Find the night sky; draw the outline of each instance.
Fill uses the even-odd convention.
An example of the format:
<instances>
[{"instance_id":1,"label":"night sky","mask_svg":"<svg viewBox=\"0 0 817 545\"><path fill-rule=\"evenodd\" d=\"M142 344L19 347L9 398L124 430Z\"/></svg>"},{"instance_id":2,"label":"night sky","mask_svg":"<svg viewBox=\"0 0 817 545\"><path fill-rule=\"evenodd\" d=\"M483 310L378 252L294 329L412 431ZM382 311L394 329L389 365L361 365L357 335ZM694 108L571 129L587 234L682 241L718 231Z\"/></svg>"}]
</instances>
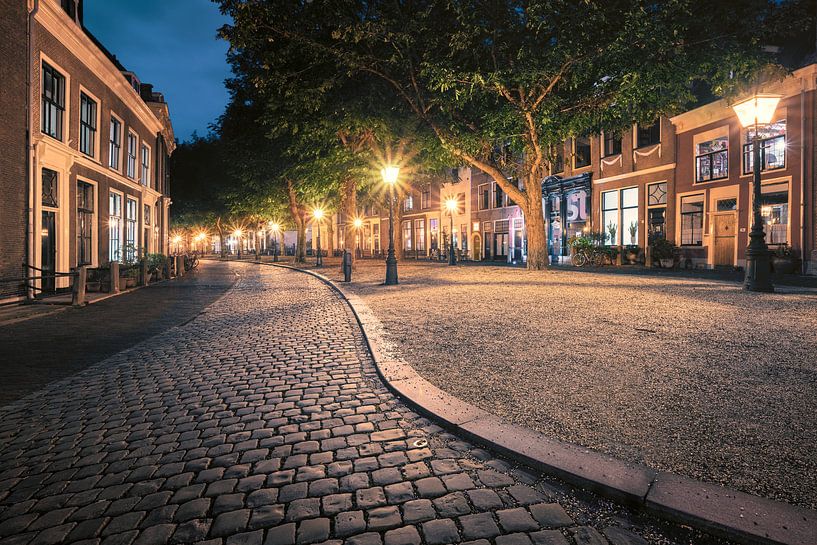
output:
<instances>
[{"instance_id":1,"label":"night sky","mask_svg":"<svg viewBox=\"0 0 817 545\"><path fill-rule=\"evenodd\" d=\"M154 91L162 92L169 106L176 137L181 141L188 139L195 130L202 136L208 132L208 127L223 111L229 99L223 81L231 75L225 56L229 45L216 37L217 29L227 21L220 13L216 4L208 0L84 0L84 24L126 68L134 72L142 82L154 84Z\"/></svg>"}]
</instances>

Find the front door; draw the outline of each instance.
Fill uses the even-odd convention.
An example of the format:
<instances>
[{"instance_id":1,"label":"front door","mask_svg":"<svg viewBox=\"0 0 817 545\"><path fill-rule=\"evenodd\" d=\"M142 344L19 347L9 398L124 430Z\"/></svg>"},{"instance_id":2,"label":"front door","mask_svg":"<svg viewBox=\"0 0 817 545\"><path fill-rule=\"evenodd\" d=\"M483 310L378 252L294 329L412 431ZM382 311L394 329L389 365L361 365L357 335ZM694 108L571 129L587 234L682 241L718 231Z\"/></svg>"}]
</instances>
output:
<instances>
[{"instance_id":1,"label":"front door","mask_svg":"<svg viewBox=\"0 0 817 545\"><path fill-rule=\"evenodd\" d=\"M41 258L42 278L41 285L43 293L53 293L56 289L56 284L54 274L56 270L56 213L52 211L43 211L42 216L41 239Z\"/></svg>"},{"instance_id":2,"label":"front door","mask_svg":"<svg viewBox=\"0 0 817 545\"><path fill-rule=\"evenodd\" d=\"M477 233L473 237L473 242L472 246L474 255L473 254L473 259L477 261L481 260L481 251L482 247L480 237Z\"/></svg>"},{"instance_id":3,"label":"front door","mask_svg":"<svg viewBox=\"0 0 817 545\"><path fill-rule=\"evenodd\" d=\"M736 214L732 212L720 213L714 215L714 266L735 266L734 258L736 243Z\"/></svg>"},{"instance_id":4,"label":"front door","mask_svg":"<svg viewBox=\"0 0 817 545\"><path fill-rule=\"evenodd\" d=\"M495 260L507 260L507 256L508 248L509 237L508 233L495 233L494 238L494 249L493 254Z\"/></svg>"}]
</instances>

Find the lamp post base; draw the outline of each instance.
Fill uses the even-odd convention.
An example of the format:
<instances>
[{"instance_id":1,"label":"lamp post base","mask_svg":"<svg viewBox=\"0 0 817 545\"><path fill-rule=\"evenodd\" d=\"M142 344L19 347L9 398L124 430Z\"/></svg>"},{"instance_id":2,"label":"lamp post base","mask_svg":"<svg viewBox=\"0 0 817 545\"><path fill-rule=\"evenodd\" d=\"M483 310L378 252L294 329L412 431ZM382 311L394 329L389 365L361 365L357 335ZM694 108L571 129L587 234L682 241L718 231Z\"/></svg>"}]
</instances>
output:
<instances>
[{"instance_id":1,"label":"lamp post base","mask_svg":"<svg viewBox=\"0 0 817 545\"><path fill-rule=\"evenodd\" d=\"M750 234L751 241L746 250L746 273L744 283L744 289L748 291L772 293L774 289L771 278L771 255L763 239L763 233L758 234L754 233Z\"/></svg>"},{"instance_id":2,"label":"lamp post base","mask_svg":"<svg viewBox=\"0 0 817 545\"><path fill-rule=\"evenodd\" d=\"M387 257L386 262L386 274L385 285L398 285L398 279L397 260L393 254Z\"/></svg>"}]
</instances>

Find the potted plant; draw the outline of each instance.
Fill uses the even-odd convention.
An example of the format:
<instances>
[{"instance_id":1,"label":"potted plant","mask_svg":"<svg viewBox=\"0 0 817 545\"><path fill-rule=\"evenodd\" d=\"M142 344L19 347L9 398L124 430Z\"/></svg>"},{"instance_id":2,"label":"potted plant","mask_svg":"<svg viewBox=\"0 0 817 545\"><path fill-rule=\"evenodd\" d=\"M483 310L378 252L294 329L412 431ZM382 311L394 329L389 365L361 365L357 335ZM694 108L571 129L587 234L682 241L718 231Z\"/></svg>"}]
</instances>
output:
<instances>
[{"instance_id":1,"label":"potted plant","mask_svg":"<svg viewBox=\"0 0 817 545\"><path fill-rule=\"evenodd\" d=\"M626 252L625 256L629 264L637 264L639 257L639 250L638 246L632 246L626 247Z\"/></svg>"},{"instance_id":2,"label":"potted plant","mask_svg":"<svg viewBox=\"0 0 817 545\"><path fill-rule=\"evenodd\" d=\"M148 255L144 258L147 260L148 268L148 272L150 276L150 281L157 281L160 276L162 268L164 265L166 257L162 254L153 253Z\"/></svg>"},{"instance_id":3,"label":"potted plant","mask_svg":"<svg viewBox=\"0 0 817 545\"><path fill-rule=\"evenodd\" d=\"M771 262L773 271L778 274L792 274L796 272L799 264L799 258L793 250L791 246L784 244L775 248L771 257Z\"/></svg>"},{"instance_id":4,"label":"potted plant","mask_svg":"<svg viewBox=\"0 0 817 545\"><path fill-rule=\"evenodd\" d=\"M662 268L672 268L674 265L675 259L678 254L678 249L676 245L664 238L659 238L651 244L651 251L652 259L658 262Z\"/></svg>"},{"instance_id":5,"label":"potted plant","mask_svg":"<svg viewBox=\"0 0 817 545\"><path fill-rule=\"evenodd\" d=\"M617 225L611 222L607 225L607 230L609 234L609 238L610 242L611 245L615 245L617 240L616 236L617 230Z\"/></svg>"},{"instance_id":6,"label":"potted plant","mask_svg":"<svg viewBox=\"0 0 817 545\"><path fill-rule=\"evenodd\" d=\"M637 234L638 226L636 222L631 222L628 228L631 240L631 245L636 247L637 243L637 238L636 240Z\"/></svg>"}]
</instances>

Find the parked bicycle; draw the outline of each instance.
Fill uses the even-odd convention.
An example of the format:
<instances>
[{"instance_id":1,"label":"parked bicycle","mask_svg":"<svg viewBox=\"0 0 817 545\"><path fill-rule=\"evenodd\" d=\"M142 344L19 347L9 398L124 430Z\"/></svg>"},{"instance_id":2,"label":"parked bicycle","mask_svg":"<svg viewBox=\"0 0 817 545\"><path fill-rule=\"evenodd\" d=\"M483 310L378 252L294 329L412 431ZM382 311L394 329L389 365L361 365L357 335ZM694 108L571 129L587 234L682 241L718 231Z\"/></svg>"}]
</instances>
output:
<instances>
[{"instance_id":1,"label":"parked bicycle","mask_svg":"<svg viewBox=\"0 0 817 545\"><path fill-rule=\"evenodd\" d=\"M189 255L185 256L184 261L184 267L186 272L193 270L197 268L199 264L199 260L197 254L192 254L194 255Z\"/></svg>"},{"instance_id":2,"label":"parked bicycle","mask_svg":"<svg viewBox=\"0 0 817 545\"><path fill-rule=\"evenodd\" d=\"M573 236L568 242L572 250L572 262L574 266L581 267L589 266L600 267L608 263L610 256L609 250L603 246L604 239L602 235L592 234L588 234L583 236Z\"/></svg>"}]
</instances>

